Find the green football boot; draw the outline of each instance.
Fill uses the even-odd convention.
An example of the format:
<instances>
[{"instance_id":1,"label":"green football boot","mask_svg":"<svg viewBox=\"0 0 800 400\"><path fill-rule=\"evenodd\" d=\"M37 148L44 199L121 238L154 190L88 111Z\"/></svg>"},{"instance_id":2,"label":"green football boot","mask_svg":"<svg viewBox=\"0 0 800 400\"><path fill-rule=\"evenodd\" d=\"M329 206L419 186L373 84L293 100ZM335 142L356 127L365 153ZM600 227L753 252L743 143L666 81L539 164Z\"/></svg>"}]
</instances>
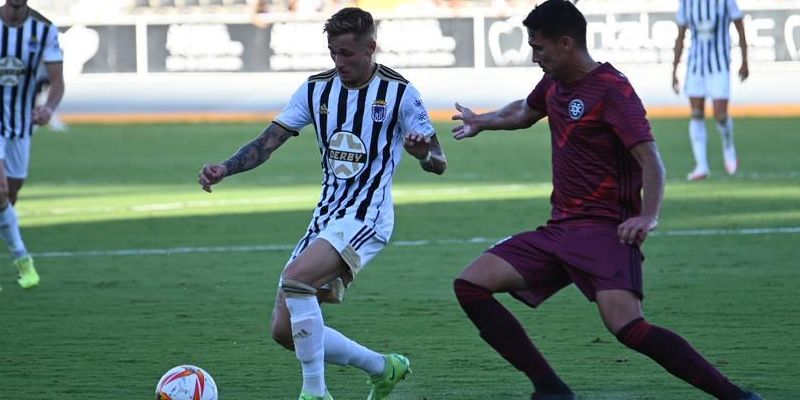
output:
<instances>
[{"instance_id":1,"label":"green football boot","mask_svg":"<svg viewBox=\"0 0 800 400\"><path fill-rule=\"evenodd\" d=\"M28 254L13 261L14 266L16 266L19 275L18 282L21 287L25 289L31 288L39 284L40 278L34 266L33 260Z\"/></svg>"},{"instance_id":2,"label":"green football boot","mask_svg":"<svg viewBox=\"0 0 800 400\"><path fill-rule=\"evenodd\" d=\"M385 361L385 365L383 373L371 376L368 382L371 388L367 400L385 400L389 399L389 394L397 384L411 374L410 361L404 356L397 354L384 355Z\"/></svg>"},{"instance_id":3,"label":"green football boot","mask_svg":"<svg viewBox=\"0 0 800 400\"><path fill-rule=\"evenodd\" d=\"M315 396L305 393L307 392L301 391L300 395L298 399L299 400L333 400L333 398L327 390L324 395L325 396Z\"/></svg>"}]
</instances>

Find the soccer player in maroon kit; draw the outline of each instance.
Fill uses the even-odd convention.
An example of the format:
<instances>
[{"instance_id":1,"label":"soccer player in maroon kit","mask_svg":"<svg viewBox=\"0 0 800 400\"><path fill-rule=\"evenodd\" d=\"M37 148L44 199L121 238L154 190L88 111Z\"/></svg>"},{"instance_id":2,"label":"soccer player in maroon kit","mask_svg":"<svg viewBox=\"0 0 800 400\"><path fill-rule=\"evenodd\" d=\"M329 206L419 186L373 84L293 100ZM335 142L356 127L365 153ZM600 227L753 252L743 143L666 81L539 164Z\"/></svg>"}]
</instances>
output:
<instances>
[{"instance_id":1,"label":"soccer player in maroon kit","mask_svg":"<svg viewBox=\"0 0 800 400\"><path fill-rule=\"evenodd\" d=\"M452 130L457 140L472 137L484 130L507 130L527 128L547 115L552 137L553 192L551 196L552 214L547 224L532 231L519 233L497 244L473 261L453 283L456 296L462 308L478 329L482 338L512 365L527 375L535 387L531 400L562 400L575 398L571 389L554 371L536 348L516 318L492 296L505 291L533 308L562 288L573 282L590 301L596 302L604 324L621 343L653 359L672 374L720 399L753 400L762 398L732 383L676 333L649 323L644 319L641 306L643 294L641 277L643 257L640 247L650 231L656 228L664 190L665 170L642 104L627 78L608 63L596 63L586 48L586 20L573 4L564 0L548 0L536 7L523 22L528 32L533 61L543 69L545 75L526 99L513 102L494 112L477 114L459 104L453 118L462 122Z\"/></svg>"}]
</instances>

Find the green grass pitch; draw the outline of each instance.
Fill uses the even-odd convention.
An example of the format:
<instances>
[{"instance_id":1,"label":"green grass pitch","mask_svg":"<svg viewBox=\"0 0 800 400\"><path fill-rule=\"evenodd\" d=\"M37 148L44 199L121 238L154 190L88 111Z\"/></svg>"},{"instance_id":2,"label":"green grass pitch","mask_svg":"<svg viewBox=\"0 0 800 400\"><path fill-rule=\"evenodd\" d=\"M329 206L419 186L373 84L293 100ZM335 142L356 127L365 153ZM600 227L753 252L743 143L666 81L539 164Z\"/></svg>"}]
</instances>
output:
<instances>
[{"instance_id":1,"label":"green grass pitch","mask_svg":"<svg viewBox=\"0 0 800 400\"><path fill-rule=\"evenodd\" d=\"M17 207L26 243L35 256L43 283L33 291L20 290L10 264L0 270L0 399L149 399L161 374L177 364L192 363L209 370L219 385L221 399L295 399L301 384L297 360L269 339L268 326L278 276L292 247L303 233L320 190L319 154L311 131L289 141L262 168L228 179L210 195L200 190L195 180L202 163L221 161L262 130L261 124L72 126L68 133L36 132L31 170ZM645 243L645 313L651 322L677 330L733 380L760 391L767 399L800 399L800 301L800 179L798 119L737 119L736 126L741 172L732 178L724 175L718 136L709 121L711 179L690 184L683 179L692 166L686 120L653 120L654 130L669 173L660 229ZM443 177L425 174L407 156L395 180L396 225L391 244L359 275L342 305L324 307L326 323L375 350L401 352L410 356L415 374L395 390L393 400L456 399L462 400L527 399L531 390L528 381L483 343L454 300L451 287L453 276L494 241L545 222L549 209L550 150L546 123L526 131L484 133L476 139L456 142L450 136L451 123L437 125L450 165ZM534 311L503 295L499 296L518 316L546 357L582 399L668 400L709 398L623 346L604 329L595 309L571 286ZM366 377L358 370L330 367L326 373L331 392L339 400L364 399L367 393Z\"/></svg>"}]
</instances>

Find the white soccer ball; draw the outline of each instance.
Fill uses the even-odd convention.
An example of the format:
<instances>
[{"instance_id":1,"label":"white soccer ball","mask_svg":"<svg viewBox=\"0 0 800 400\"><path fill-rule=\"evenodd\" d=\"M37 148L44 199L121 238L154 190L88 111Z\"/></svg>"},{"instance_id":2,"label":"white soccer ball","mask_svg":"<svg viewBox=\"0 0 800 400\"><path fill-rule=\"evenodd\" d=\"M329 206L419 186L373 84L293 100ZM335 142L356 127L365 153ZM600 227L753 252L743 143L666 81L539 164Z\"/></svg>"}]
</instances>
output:
<instances>
[{"instance_id":1,"label":"white soccer ball","mask_svg":"<svg viewBox=\"0 0 800 400\"><path fill-rule=\"evenodd\" d=\"M173 368L166 372L160 379L156 388L155 400L218 400L217 386L210 374L201 368L190 365L182 365Z\"/></svg>"}]
</instances>

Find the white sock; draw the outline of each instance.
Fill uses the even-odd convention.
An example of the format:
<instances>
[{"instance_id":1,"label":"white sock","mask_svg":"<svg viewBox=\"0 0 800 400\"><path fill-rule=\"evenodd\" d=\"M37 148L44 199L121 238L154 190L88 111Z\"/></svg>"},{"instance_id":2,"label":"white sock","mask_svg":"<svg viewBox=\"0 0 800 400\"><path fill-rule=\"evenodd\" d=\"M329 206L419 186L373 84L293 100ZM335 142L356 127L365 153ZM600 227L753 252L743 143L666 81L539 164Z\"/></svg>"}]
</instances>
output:
<instances>
[{"instance_id":1,"label":"white sock","mask_svg":"<svg viewBox=\"0 0 800 400\"><path fill-rule=\"evenodd\" d=\"M339 332L329 327L325 327L324 346L324 352L325 362L342 366L353 366L358 368L370 375L375 375L383 372L384 368L385 360L382 354L373 351L348 338Z\"/></svg>"},{"instance_id":2,"label":"white sock","mask_svg":"<svg viewBox=\"0 0 800 400\"><path fill-rule=\"evenodd\" d=\"M734 145L734 137L733 124L732 120L729 116L724 123L720 123L718 120L716 125L722 139L723 150L732 149Z\"/></svg>"},{"instance_id":3,"label":"white sock","mask_svg":"<svg viewBox=\"0 0 800 400\"><path fill-rule=\"evenodd\" d=\"M701 118L690 118L689 131L693 153L696 164L696 168L707 171L709 170L707 158L707 137L705 121Z\"/></svg>"},{"instance_id":4,"label":"white sock","mask_svg":"<svg viewBox=\"0 0 800 400\"><path fill-rule=\"evenodd\" d=\"M326 390L324 375L324 327L321 310L315 296L295 296L286 298L286 304L290 314L293 339L296 356L301 363L303 378L303 391L314 396L323 396Z\"/></svg>"},{"instance_id":5,"label":"white sock","mask_svg":"<svg viewBox=\"0 0 800 400\"><path fill-rule=\"evenodd\" d=\"M27 255L27 250L22 240L17 217L15 210L11 204L9 203L5 209L0 211L0 233L6 242L12 257L14 259Z\"/></svg>"}]
</instances>

